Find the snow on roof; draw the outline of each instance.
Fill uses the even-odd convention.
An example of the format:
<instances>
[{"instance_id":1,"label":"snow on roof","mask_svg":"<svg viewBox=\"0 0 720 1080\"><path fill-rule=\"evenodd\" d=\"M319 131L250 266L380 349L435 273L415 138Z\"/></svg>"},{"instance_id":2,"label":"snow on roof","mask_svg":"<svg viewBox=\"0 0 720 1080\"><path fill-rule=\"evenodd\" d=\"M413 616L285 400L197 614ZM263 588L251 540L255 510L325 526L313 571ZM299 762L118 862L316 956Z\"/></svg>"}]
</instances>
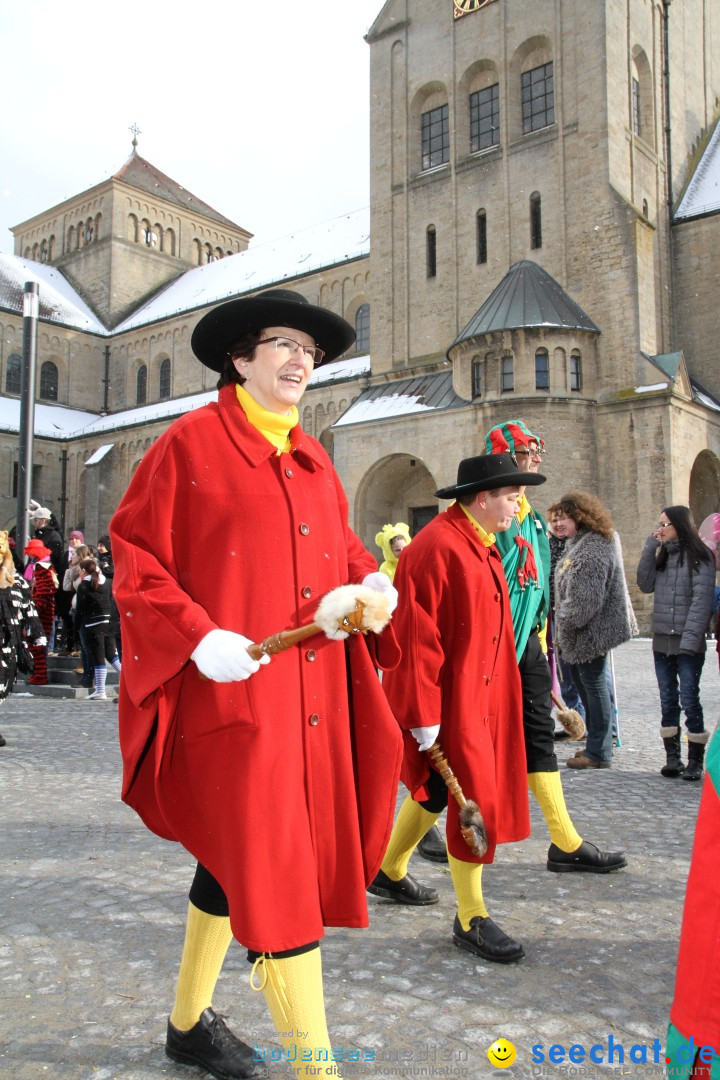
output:
<instances>
[{"instance_id":1,"label":"snow on roof","mask_svg":"<svg viewBox=\"0 0 720 1080\"><path fill-rule=\"evenodd\" d=\"M69 327L102 335L109 333L81 297L59 271L50 265L36 262L0 252L0 307L22 314L25 282L31 281L39 283L39 318L63 324Z\"/></svg>"},{"instance_id":2,"label":"snow on roof","mask_svg":"<svg viewBox=\"0 0 720 1080\"><path fill-rule=\"evenodd\" d=\"M115 443L110 443L102 446L95 450L91 456L84 462L85 466L89 466L97 464L113 449Z\"/></svg>"},{"instance_id":3,"label":"snow on roof","mask_svg":"<svg viewBox=\"0 0 720 1080\"><path fill-rule=\"evenodd\" d=\"M364 390L352 405L338 418L333 426L336 427L422 412L456 408L469 404L453 391L451 372L440 372L427 375L401 379L388 383L382 383Z\"/></svg>"},{"instance_id":4,"label":"snow on roof","mask_svg":"<svg viewBox=\"0 0 720 1080\"><path fill-rule=\"evenodd\" d=\"M291 235L249 248L245 251L188 271L114 329L119 333L198 308L222 301L330 266L369 255L369 212L367 208Z\"/></svg>"},{"instance_id":5,"label":"snow on roof","mask_svg":"<svg viewBox=\"0 0 720 1080\"><path fill-rule=\"evenodd\" d=\"M80 436L85 437L161 420L171 420L216 400L218 391L212 390L103 415L69 408L59 405L35 404L35 436L62 440ZM367 354L347 360L339 360L316 369L311 376L309 388L356 378L370 372L370 359ZM7 432L19 432L20 416L20 398L0 397L0 430ZM94 464L96 455L102 450L106 452L111 448L105 445L99 449L87 464Z\"/></svg>"},{"instance_id":6,"label":"snow on roof","mask_svg":"<svg viewBox=\"0 0 720 1080\"><path fill-rule=\"evenodd\" d=\"M363 355L347 360L340 360L320 366L314 371L309 380L308 387L312 388L338 381L345 381L370 372L371 367L369 355Z\"/></svg>"},{"instance_id":7,"label":"snow on roof","mask_svg":"<svg viewBox=\"0 0 720 1080\"><path fill-rule=\"evenodd\" d=\"M668 385L667 381L655 384L634 387L634 393L642 393L655 391L665 389L667 389Z\"/></svg>"},{"instance_id":8,"label":"snow on roof","mask_svg":"<svg viewBox=\"0 0 720 1080\"><path fill-rule=\"evenodd\" d=\"M720 210L720 122L718 122L698 165L688 185L674 216L675 220L692 218Z\"/></svg>"}]
</instances>

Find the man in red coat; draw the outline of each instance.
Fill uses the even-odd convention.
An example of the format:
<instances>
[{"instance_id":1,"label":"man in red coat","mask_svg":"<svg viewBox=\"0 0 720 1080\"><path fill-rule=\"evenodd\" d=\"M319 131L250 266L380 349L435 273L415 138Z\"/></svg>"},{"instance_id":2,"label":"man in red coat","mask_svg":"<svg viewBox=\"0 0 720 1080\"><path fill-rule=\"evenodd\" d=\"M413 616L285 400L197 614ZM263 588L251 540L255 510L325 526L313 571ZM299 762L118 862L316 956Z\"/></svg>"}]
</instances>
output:
<instances>
[{"instance_id":1,"label":"man in red coat","mask_svg":"<svg viewBox=\"0 0 720 1080\"><path fill-rule=\"evenodd\" d=\"M448 805L447 838L450 868L458 905L452 936L456 945L490 961L509 963L524 957L523 946L503 932L489 916L482 895L482 865L493 861L496 843L520 841L530 833L522 728L522 697L505 575L494 541L496 533L508 529L518 508L522 476L511 454L474 457L459 463L457 485L436 492L436 497L458 500L422 529L403 553L395 577L400 602L392 623L404 654L398 667L385 675L383 685L404 733L405 755L401 777L411 793L400 810L380 872L369 887L370 893L412 905L437 903L437 892L419 884L406 870L412 851L448 803L447 789L424 752L438 739L465 795L478 803L487 829L488 849L483 857L474 856L462 837L455 800ZM535 473L522 478L523 484L540 485L545 478Z\"/></svg>"},{"instance_id":2,"label":"man in red coat","mask_svg":"<svg viewBox=\"0 0 720 1080\"><path fill-rule=\"evenodd\" d=\"M299 427L297 406L315 365L342 355L355 338L346 320L283 289L225 303L203 317L193 333L192 348L202 363L221 373L218 401L179 418L145 455L111 524L115 593L121 617L125 660L120 693L120 735L124 764L123 798L159 836L178 841L197 859L175 1003L168 1024L166 1053L175 1060L198 1065L225 1080L266 1076L265 1066L211 1008L213 989L232 935L248 949L257 989L262 989L288 1056L304 1074L308 1062L315 1075L339 1075L327 1039L318 943L325 926L367 926L366 885L378 868L392 826L402 741L372 663L395 663L399 655L392 631L341 641L318 636L258 664L246 648L274 632L311 622L322 595L343 584L361 583L394 594L394 588L348 526L348 503L327 453Z\"/></svg>"}]
</instances>

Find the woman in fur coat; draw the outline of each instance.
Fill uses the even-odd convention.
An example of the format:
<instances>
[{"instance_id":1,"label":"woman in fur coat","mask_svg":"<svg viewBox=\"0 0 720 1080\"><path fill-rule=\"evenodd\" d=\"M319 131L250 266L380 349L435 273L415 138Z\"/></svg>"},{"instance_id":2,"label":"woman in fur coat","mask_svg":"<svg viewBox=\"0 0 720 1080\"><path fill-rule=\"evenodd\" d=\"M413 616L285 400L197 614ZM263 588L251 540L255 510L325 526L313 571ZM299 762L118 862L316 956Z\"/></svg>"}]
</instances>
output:
<instances>
[{"instance_id":1,"label":"woman in fur coat","mask_svg":"<svg viewBox=\"0 0 720 1080\"><path fill-rule=\"evenodd\" d=\"M606 680L607 653L638 632L626 585L619 542L609 514L597 498L585 492L570 492L548 509L558 536L567 538L564 556L556 567L555 584L556 644L577 685L586 711L587 737L586 749L578 751L567 763L569 768L584 769L610 768L612 759L612 708Z\"/></svg>"}]
</instances>

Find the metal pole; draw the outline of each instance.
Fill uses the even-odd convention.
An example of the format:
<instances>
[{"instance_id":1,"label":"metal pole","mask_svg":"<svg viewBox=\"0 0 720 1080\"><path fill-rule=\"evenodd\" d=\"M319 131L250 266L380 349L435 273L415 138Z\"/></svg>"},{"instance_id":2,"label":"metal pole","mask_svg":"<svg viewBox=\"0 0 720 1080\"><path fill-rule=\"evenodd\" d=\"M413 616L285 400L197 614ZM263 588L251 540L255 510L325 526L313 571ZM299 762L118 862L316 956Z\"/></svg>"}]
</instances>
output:
<instances>
[{"instance_id":1,"label":"metal pole","mask_svg":"<svg viewBox=\"0 0 720 1080\"><path fill-rule=\"evenodd\" d=\"M67 475L68 451L64 448L61 452L61 493L59 502L61 507L60 516L60 533L64 540L65 538L66 505L68 501L67 492Z\"/></svg>"},{"instance_id":2,"label":"metal pole","mask_svg":"<svg viewBox=\"0 0 720 1080\"><path fill-rule=\"evenodd\" d=\"M24 288L23 321L23 361L21 377L21 401L19 435L18 472L16 526L16 544L19 557L24 559L24 551L29 538L29 505L32 494L32 465L33 457L35 390L37 351L37 324L39 308L39 286L37 282L26 282Z\"/></svg>"}]
</instances>

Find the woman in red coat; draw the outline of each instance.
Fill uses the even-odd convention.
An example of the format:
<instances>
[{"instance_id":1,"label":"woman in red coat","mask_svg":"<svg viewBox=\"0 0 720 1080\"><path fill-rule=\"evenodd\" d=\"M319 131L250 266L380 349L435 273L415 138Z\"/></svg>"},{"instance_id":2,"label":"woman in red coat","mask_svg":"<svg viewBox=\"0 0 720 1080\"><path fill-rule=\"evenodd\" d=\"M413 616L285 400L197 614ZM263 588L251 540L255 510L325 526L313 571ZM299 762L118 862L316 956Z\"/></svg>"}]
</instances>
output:
<instances>
[{"instance_id":1,"label":"woman in red coat","mask_svg":"<svg viewBox=\"0 0 720 1080\"><path fill-rule=\"evenodd\" d=\"M258 665L245 647L274 631L310 622L321 596L341 584L359 582L395 592L348 525L346 498L326 451L297 424L297 408L315 364L338 358L355 337L346 321L286 290L272 290L253 298L231 301L205 315L193 332L192 349L204 364L221 372L219 401L181 418L156 442L140 464L112 523L115 593L121 616L125 658L120 699L120 733L124 762L123 797L157 834L180 842L198 859L176 1001L168 1026L166 1052L175 1059L197 1064L222 1077L264 1077L265 1067L210 1008L212 991L232 934L246 947L288 1053L301 1071L328 1052L318 946L324 926L367 926L365 886L376 872L391 829L401 752L400 735L375 673L371 648L398 660L392 633L344 642L315 637Z\"/></svg>"}]
</instances>

